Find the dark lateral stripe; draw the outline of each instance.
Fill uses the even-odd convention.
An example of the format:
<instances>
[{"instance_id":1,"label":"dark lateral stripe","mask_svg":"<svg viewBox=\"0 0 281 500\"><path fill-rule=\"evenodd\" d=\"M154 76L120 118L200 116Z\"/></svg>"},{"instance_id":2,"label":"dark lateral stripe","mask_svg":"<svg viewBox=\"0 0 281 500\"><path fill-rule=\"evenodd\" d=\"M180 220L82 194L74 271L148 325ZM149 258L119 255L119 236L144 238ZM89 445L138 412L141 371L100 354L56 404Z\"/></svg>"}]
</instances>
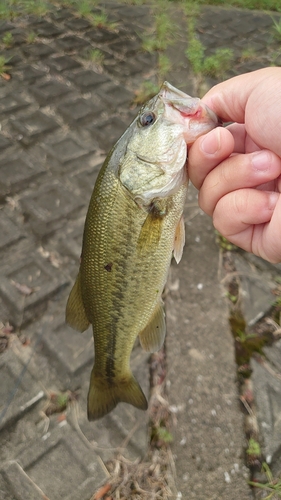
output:
<instances>
[{"instance_id":1,"label":"dark lateral stripe","mask_svg":"<svg viewBox=\"0 0 281 500\"><path fill-rule=\"evenodd\" d=\"M109 385L113 385L113 380L115 377L115 359L116 339L116 335L115 331L111 331L111 335L109 335L108 339L106 357L105 372L106 378L108 382Z\"/></svg>"}]
</instances>

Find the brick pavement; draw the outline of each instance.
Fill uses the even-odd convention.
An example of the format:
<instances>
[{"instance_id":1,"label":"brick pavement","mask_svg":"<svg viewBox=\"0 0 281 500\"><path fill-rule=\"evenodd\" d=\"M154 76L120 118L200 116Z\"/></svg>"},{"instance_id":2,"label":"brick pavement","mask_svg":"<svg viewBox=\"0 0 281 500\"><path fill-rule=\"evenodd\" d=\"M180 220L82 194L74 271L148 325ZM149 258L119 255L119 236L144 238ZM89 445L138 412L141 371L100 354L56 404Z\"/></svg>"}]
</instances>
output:
<instances>
[{"instance_id":1,"label":"brick pavement","mask_svg":"<svg viewBox=\"0 0 281 500\"><path fill-rule=\"evenodd\" d=\"M69 499L88 500L96 489L106 478L100 459L107 460L121 446L123 454L133 459L144 455L147 445L147 415L125 405L119 405L116 410L102 420L91 424L86 420L86 398L90 369L93 362L93 346L91 330L79 335L63 323L65 302L78 268L84 219L93 185L106 153L129 124L137 110L131 108L134 92L146 78L156 79L156 56L142 52L140 35L152 21L149 6L131 6L110 2L103 4L110 18L119 23L116 33L103 28L93 28L87 20L79 18L68 8L53 9L42 19L26 16L10 22L0 22L0 38L9 31L13 36L13 47L1 49L9 59L11 81L0 80L0 104L1 120L0 143L0 318L3 323L10 322L17 333L2 333L0 404L1 474L0 498L26 500L42 498L44 493L50 500ZM269 15L208 7L203 9L198 24L200 38L210 52L219 46L234 46L236 57L232 74L268 65L269 57L267 34L271 22ZM186 44L183 24L178 45L170 48L174 64L168 76L170 81L191 93L195 91L193 77L183 85L187 74L192 74L183 53ZM43 413L51 393L68 390L78 393L78 399L69 405L65 421L52 414L47 420ZM132 356L133 368L148 395L149 390L148 357L137 345ZM254 43L260 55L253 61L241 62L241 48ZM104 56L103 70L97 67L87 59L88 50L99 48ZM33 44L27 43L26 33L35 32L38 36ZM176 19L182 16L175 6L172 14ZM281 451L277 446L276 454L280 457Z\"/></svg>"}]
</instances>

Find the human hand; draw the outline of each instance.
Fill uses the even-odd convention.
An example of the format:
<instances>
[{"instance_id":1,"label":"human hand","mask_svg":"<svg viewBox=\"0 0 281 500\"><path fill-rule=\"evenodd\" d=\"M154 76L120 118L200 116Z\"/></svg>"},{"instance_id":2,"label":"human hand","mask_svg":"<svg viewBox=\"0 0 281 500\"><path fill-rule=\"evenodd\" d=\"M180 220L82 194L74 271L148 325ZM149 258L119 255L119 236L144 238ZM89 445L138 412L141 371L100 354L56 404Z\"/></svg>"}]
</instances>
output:
<instances>
[{"instance_id":1,"label":"human hand","mask_svg":"<svg viewBox=\"0 0 281 500\"><path fill-rule=\"evenodd\" d=\"M281 68L267 68L230 79L212 88L202 99L225 122L234 122L226 128L217 128L196 140L189 150L188 170L191 181L199 191L199 205L208 215L212 216L215 228L232 243L271 262L276 263L281 261L281 105Z\"/></svg>"}]
</instances>

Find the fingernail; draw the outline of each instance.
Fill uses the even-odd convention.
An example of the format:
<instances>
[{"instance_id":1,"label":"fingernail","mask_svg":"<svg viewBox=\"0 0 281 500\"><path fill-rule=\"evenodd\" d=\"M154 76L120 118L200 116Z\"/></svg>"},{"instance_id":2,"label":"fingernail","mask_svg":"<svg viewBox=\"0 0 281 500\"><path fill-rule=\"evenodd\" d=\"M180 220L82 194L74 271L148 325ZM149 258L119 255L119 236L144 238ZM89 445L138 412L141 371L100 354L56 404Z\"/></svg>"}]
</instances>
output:
<instances>
[{"instance_id":1,"label":"fingernail","mask_svg":"<svg viewBox=\"0 0 281 500\"><path fill-rule=\"evenodd\" d=\"M271 157L268 151L261 151L252 154L252 163L254 170L262 172L264 172L268 171L270 163L271 163Z\"/></svg>"},{"instance_id":2,"label":"fingernail","mask_svg":"<svg viewBox=\"0 0 281 500\"><path fill-rule=\"evenodd\" d=\"M215 154L220 148L220 134L219 129L214 129L205 136L204 137L201 143L201 149L204 153L209 154Z\"/></svg>"},{"instance_id":3,"label":"fingernail","mask_svg":"<svg viewBox=\"0 0 281 500\"><path fill-rule=\"evenodd\" d=\"M269 195L269 209L272 210L274 209L276 205L280 195L276 192L271 192Z\"/></svg>"}]
</instances>

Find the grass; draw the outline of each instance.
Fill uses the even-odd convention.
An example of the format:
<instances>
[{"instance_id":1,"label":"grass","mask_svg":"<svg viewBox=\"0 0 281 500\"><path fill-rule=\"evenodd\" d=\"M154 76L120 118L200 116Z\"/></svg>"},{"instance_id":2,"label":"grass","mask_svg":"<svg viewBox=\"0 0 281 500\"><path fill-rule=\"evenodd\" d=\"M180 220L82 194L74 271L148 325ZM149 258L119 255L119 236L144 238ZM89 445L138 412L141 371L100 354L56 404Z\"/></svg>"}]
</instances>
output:
<instances>
[{"instance_id":1,"label":"grass","mask_svg":"<svg viewBox=\"0 0 281 500\"><path fill-rule=\"evenodd\" d=\"M0 56L0 76L4 77L7 73L8 70L9 72L10 67L7 63L9 62L9 59L5 58L4 56Z\"/></svg>"},{"instance_id":2,"label":"grass","mask_svg":"<svg viewBox=\"0 0 281 500\"><path fill-rule=\"evenodd\" d=\"M249 484L254 487L260 489L264 490L269 493L266 497L263 497L263 500L268 500L276 498L281 498L281 478L274 480L273 476L269 467L266 462L263 462L262 467L263 472L266 474L267 479L267 483L261 483L254 481L250 481Z\"/></svg>"},{"instance_id":3,"label":"grass","mask_svg":"<svg viewBox=\"0 0 281 500\"><path fill-rule=\"evenodd\" d=\"M104 60L104 54L98 49L92 49L88 51L87 51L85 55L85 58L92 63L97 66L102 67Z\"/></svg>"},{"instance_id":4,"label":"grass","mask_svg":"<svg viewBox=\"0 0 281 500\"><path fill-rule=\"evenodd\" d=\"M13 36L11 32L6 32L2 38L2 43L8 48L12 46L14 42L14 40Z\"/></svg>"}]
</instances>

